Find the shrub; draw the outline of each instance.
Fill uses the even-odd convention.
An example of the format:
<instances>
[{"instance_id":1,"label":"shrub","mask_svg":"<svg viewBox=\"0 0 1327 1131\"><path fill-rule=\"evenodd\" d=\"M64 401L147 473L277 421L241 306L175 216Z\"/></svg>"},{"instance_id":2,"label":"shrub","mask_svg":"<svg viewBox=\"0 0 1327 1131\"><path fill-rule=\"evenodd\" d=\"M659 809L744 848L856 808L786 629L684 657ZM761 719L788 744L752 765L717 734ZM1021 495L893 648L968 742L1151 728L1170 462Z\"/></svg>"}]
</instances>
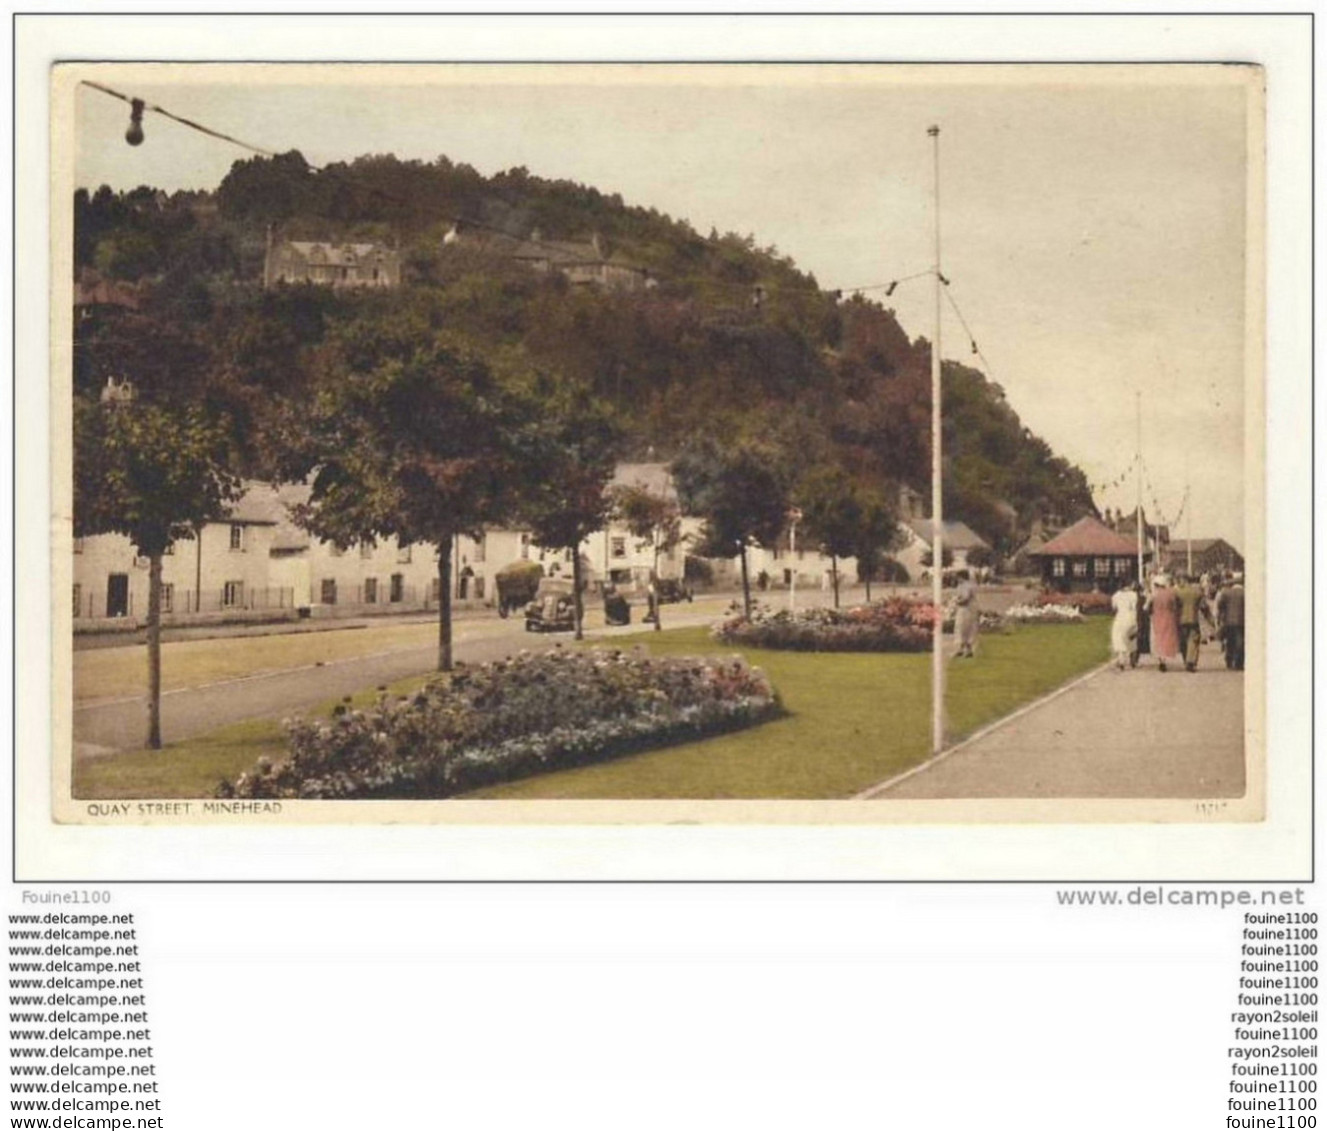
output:
<instances>
[{"instance_id":1,"label":"shrub","mask_svg":"<svg viewBox=\"0 0 1327 1131\"><path fill-rule=\"evenodd\" d=\"M218 796L253 798L440 798L499 781L692 739L765 721L778 711L777 696L764 675L738 658L652 658L643 652L557 651L521 655L435 678L415 693L394 699L382 694L374 706L363 711L340 706L330 721L291 720L286 723L291 757L276 764L261 762L233 783L222 782Z\"/></svg>"},{"instance_id":2,"label":"shrub","mask_svg":"<svg viewBox=\"0 0 1327 1131\"><path fill-rule=\"evenodd\" d=\"M714 568L709 560L691 555L687 555L684 560L683 579L687 584L706 586L712 585L714 581Z\"/></svg>"},{"instance_id":3,"label":"shrub","mask_svg":"<svg viewBox=\"0 0 1327 1131\"><path fill-rule=\"evenodd\" d=\"M1048 607L1058 606L1075 608L1086 615L1111 614L1112 610L1110 596L1099 592L1069 593L1044 592L1037 597L1037 605Z\"/></svg>"},{"instance_id":4,"label":"shrub","mask_svg":"<svg viewBox=\"0 0 1327 1131\"><path fill-rule=\"evenodd\" d=\"M1072 604L1054 603L1034 605L1014 605L1005 610L1003 615L1006 621L1017 623L1081 623L1084 615Z\"/></svg>"},{"instance_id":5,"label":"shrub","mask_svg":"<svg viewBox=\"0 0 1327 1131\"><path fill-rule=\"evenodd\" d=\"M818 608L790 613L786 610L775 611L764 605L754 611L750 620L735 613L716 625L713 632L717 638L729 644L800 651L916 652L929 650L936 611L929 602L892 596L885 600L841 610Z\"/></svg>"},{"instance_id":6,"label":"shrub","mask_svg":"<svg viewBox=\"0 0 1327 1131\"><path fill-rule=\"evenodd\" d=\"M885 583L900 584L907 584L910 580L909 572L906 566L893 557L885 557L877 565L872 580ZM859 581L865 579L859 577Z\"/></svg>"}]
</instances>

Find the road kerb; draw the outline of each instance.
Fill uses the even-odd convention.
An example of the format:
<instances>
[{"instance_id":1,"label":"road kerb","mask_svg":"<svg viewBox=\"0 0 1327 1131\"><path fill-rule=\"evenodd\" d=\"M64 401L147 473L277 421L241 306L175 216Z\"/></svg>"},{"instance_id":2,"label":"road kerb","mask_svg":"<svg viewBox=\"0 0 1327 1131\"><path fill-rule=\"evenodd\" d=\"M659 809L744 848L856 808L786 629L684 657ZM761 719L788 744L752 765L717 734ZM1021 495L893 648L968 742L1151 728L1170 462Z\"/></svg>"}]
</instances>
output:
<instances>
[{"instance_id":1,"label":"road kerb","mask_svg":"<svg viewBox=\"0 0 1327 1131\"><path fill-rule=\"evenodd\" d=\"M1109 668L1114 661L1108 659L1096 667L1041 697L1026 704L1007 715L979 729L959 742L947 747L923 762L853 796L850 800L870 800L877 799L889 790L904 781L919 774L1008 724L1042 707L1071 690L1089 681Z\"/></svg>"}]
</instances>

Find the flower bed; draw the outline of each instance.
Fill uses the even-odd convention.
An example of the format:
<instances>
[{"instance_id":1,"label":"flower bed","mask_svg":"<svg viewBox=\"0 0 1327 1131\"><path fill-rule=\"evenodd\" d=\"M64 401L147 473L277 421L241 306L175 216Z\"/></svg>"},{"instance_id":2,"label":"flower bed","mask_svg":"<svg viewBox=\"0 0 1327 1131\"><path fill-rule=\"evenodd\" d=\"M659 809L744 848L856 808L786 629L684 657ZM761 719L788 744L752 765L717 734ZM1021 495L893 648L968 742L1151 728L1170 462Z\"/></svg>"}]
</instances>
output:
<instances>
[{"instance_id":1,"label":"flower bed","mask_svg":"<svg viewBox=\"0 0 1327 1131\"><path fill-rule=\"evenodd\" d=\"M1005 620L1014 623L1081 623L1085 617L1076 607L1067 604L1023 605L1010 606L1003 614Z\"/></svg>"},{"instance_id":2,"label":"flower bed","mask_svg":"<svg viewBox=\"0 0 1327 1131\"><path fill-rule=\"evenodd\" d=\"M778 713L778 697L764 675L738 658L651 658L643 652L557 651L529 654L437 677L412 695L391 699L384 695L368 710L339 707L331 721L288 720L289 758L276 764L263 760L233 783L222 782L217 796L249 798L439 798L500 781L747 727Z\"/></svg>"},{"instance_id":3,"label":"flower bed","mask_svg":"<svg viewBox=\"0 0 1327 1131\"><path fill-rule=\"evenodd\" d=\"M1036 598L1036 605L1044 607L1072 607L1087 615L1112 614L1112 609L1110 596L1099 592L1069 593L1043 592Z\"/></svg>"},{"instance_id":4,"label":"flower bed","mask_svg":"<svg viewBox=\"0 0 1327 1131\"><path fill-rule=\"evenodd\" d=\"M765 607L757 608L750 620L740 615L727 618L714 628L713 634L725 643L776 649L811 651L918 652L930 649L936 610L932 604L920 600L892 597L882 601L841 610L818 608L790 613L786 610L775 611Z\"/></svg>"}]
</instances>

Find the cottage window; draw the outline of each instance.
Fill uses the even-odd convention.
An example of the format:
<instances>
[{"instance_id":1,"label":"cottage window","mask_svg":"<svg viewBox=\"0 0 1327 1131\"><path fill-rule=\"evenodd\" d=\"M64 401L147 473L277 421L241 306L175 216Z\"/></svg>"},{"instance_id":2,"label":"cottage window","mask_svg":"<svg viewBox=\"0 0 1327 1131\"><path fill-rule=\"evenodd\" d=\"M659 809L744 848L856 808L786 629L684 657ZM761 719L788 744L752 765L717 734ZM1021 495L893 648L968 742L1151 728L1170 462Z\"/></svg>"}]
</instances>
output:
<instances>
[{"instance_id":1,"label":"cottage window","mask_svg":"<svg viewBox=\"0 0 1327 1131\"><path fill-rule=\"evenodd\" d=\"M174 584L163 582L161 586L160 605L160 611L163 613L169 613L173 612Z\"/></svg>"},{"instance_id":2,"label":"cottage window","mask_svg":"<svg viewBox=\"0 0 1327 1131\"><path fill-rule=\"evenodd\" d=\"M408 544L398 547L397 560L398 564L407 564L411 562L412 552L412 547Z\"/></svg>"},{"instance_id":3,"label":"cottage window","mask_svg":"<svg viewBox=\"0 0 1327 1131\"><path fill-rule=\"evenodd\" d=\"M366 541L359 544L359 555L361 559L369 559L372 557L375 547L372 542Z\"/></svg>"},{"instance_id":4,"label":"cottage window","mask_svg":"<svg viewBox=\"0 0 1327 1131\"><path fill-rule=\"evenodd\" d=\"M391 574L390 583L389 600L393 603L401 603L404 599L404 579L403 575L399 573Z\"/></svg>"},{"instance_id":5,"label":"cottage window","mask_svg":"<svg viewBox=\"0 0 1327 1131\"><path fill-rule=\"evenodd\" d=\"M1128 576L1130 569L1131 559L1125 558L1116 558L1114 562L1114 571L1117 576Z\"/></svg>"},{"instance_id":6,"label":"cottage window","mask_svg":"<svg viewBox=\"0 0 1327 1131\"><path fill-rule=\"evenodd\" d=\"M1111 571L1111 559L1106 557L1096 558L1094 569L1095 575L1099 577L1104 577L1109 575Z\"/></svg>"},{"instance_id":7,"label":"cottage window","mask_svg":"<svg viewBox=\"0 0 1327 1131\"><path fill-rule=\"evenodd\" d=\"M72 589L72 601L73 617L78 618L82 616L81 584L74 583Z\"/></svg>"},{"instance_id":8,"label":"cottage window","mask_svg":"<svg viewBox=\"0 0 1327 1131\"><path fill-rule=\"evenodd\" d=\"M243 602L244 586L243 581L237 580L232 580L224 582L223 589L223 607L230 608L242 606Z\"/></svg>"},{"instance_id":9,"label":"cottage window","mask_svg":"<svg viewBox=\"0 0 1327 1131\"><path fill-rule=\"evenodd\" d=\"M1074 577L1086 577L1088 562L1084 559L1082 560L1077 560L1072 563L1072 571Z\"/></svg>"},{"instance_id":10,"label":"cottage window","mask_svg":"<svg viewBox=\"0 0 1327 1131\"><path fill-rule=\"evenodd\" d=\"M320 603L328 605L335 605L337 602L337 581L333 578L326 578L321 580L320 589Z\"/></svg>"},{"instance_id":11,"label":"cottage window","mask_svg":"<svg viewBox=\"0 0 1327 1131\"><path fill-rule=\"evenodd\" d=\"M377 603L378 587L377 578L367 578L364 584L364 603L369 604L373 604Z\"/></svg>"},{"instance_id":12,"label":"cottage window","mask_svg":"<svg viewBox=\"0 0 1327 1131\"><path fill-rule=\"evenodd\" d=\"M1052 563L1052 573L1054 577L1065 577L1066 567L1064 558L1056 557Z\"/></svg>"},{"instance_id":13,"label":"cottage window","mask_svg":"<svg viewBox=\"0 0 1327 1131\"><path fill-rule=\"evenodd\" d=\"M229 549L232 551L243 551L244 547L244 527L240 524L231 524L229 528Z\"/></svg>"},{"instance_id":14,"label":"cottage window","mask_svg":"<svg viewBox=\"0 0 1327 1131\"><path fill-rule=\"evenodd\" d=\"M614 558L626 558L626 540L624 536L613 536L611 539L611 556Z\"/></svg>"},{"instance_id":15,"label":"cottage window","mask_svg":"<svg viewBox=\"0 0 1327 1131\"><path fill-rule=\"evenodd\" d=\"M473 559L475 563L483 563L486 559L486 534L481 533L474 543L474 548Z\"/></svg>"}]
</instances>

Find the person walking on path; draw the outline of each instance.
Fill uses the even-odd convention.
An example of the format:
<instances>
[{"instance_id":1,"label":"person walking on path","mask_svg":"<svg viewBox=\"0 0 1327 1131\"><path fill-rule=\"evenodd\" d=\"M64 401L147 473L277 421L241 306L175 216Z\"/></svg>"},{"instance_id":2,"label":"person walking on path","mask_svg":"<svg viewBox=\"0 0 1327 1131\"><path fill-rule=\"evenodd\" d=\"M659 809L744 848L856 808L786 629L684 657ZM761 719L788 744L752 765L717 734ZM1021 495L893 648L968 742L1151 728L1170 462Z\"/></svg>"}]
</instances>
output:
<instances>
[{"instance_id":1,"label":"person walking on path","mask_svg":"<svg viewBox=\"0 0 1327 1131\"><path fill-rule=\"evenodd\" d=\"M963 570L958 573L958 583L956 594L955 632L958 638L959 646L956 657L975 658L975 646L979 624L979 613L976 602L976 589L971 580L968 571Z\"/></svg>"},{"instance_id":2,"label":"person walking on path","mask_svg":"<svg viewBox=\"0 0 1327 1131\"><path fill-rule=\"evenodd\" d=\"M1167 661L1178 658L1180 651L1178 615L1179 605L1175 590L1169 586L1169 577L1161 573L1154 579L1150 607L1151 650L1158 658L1159 671L1167 671Z\"/></svg>"},{"instance_id":3,"label":"person walking on path","mask_svg":"<svg viewBox=\"0 0 1327 1131\"><path fill-rule=\"evenodd\" d=\"M1244 618L1244 590L1242 582L1242 574L1236 573L1229 584L1220 591L1217 600L1217 618L1226 667L1233 670L1244 670L1245 623Z\"/></svg>"},{"instance_id":4,"label":"person walking on path","mask_svg":"<svg viewBox=\"0 0 1327 1131\"><path fill-rule=\"evenodd\" d=\"M1138 595L1133 588L1120 588L1111 596L1111 604L1114 614L1111 632L1111 647L1117 670L1123 671L1127 665L1136 666L1138 629Z\"/></svg>"},{"instance_id":5,"label":"person walking on path","mask_svg":"<svg viewBox=\"0 0 1327 1131\"><path fill-rule=\"evenodd\" d=\"M1190 672L1196 671L1198 663L1202 636L1201 621L1206 614L1203 592L1191 577L1183 576L1175 591L1179 611L1178 620L1180 639L1180 649L1186 670Z\"/></svg>"},{"instance_id":6,"label":"person walking on path","mask_svg":"<svg viewBox=\"0 0 1327 1131\"><path fill-rule=\"evenodd\" d=\"M1151 649L1150 636L1150 618L1144 588L1140 580L1135 580L1132 589L1135 595L1135 601L1137 628L1134 645L1130 658L1131 667L1136 667L1141 654L1150 654Z\"/></svg>"}]
</instances>

